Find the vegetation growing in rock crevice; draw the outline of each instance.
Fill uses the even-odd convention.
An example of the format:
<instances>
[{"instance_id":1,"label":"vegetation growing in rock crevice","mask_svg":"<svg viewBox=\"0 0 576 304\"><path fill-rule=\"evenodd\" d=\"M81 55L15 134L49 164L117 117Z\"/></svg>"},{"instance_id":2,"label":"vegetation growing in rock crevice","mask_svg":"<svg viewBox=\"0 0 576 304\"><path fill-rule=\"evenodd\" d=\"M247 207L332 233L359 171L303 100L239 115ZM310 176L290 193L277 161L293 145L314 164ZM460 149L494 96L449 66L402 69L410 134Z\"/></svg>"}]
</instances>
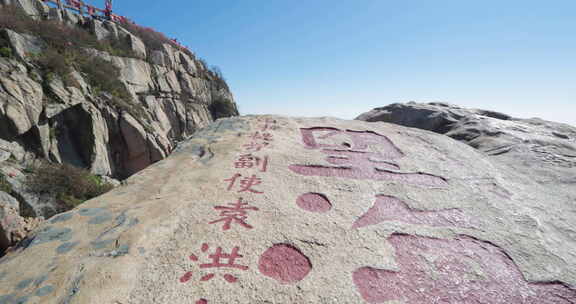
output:
<instances>
[{"instance_id":1,"label":"vegetation growing in rock crevice","mask_svg":"<svg viewBox=\"0 0 576 304\"><path fill-rule=\"evenodd\" d=\"M162 33L158 32L151 28L140 26L136 24L128 22L122 23L122 27L129 31L133 35L140 38L146 46L147 50L158 51L164 51L164 44L170 45L177 50L179 50L186 54L192 59L196 59L196 56L187 48L180 45L173 40L167 37ZM200 76L211 80L215 80L218 86L226 89L227 90L229 89L220 69L216 66L210 66L202 59L197 59L202 66L200 70L204 72L199 74Z\"/></svg>"},{"instance_id":2,"label":"vegetation growing in rock crevice","mask_svg":"<svg viewBox=\"0 0 576 304\"><path fill-rule=\"evenodd\" d=\"M114 56L130 57L137 58L131 47L128 39L122 40L111 38L99 40L89 32L88 25L69 26L56 20L35 20L29 16L20 8L13 5L4 5L0 10L0 29L5 28L10 29L21 34L29 34L41 39L46 45L42 52L35 57L35 62L39 65L44 80L49 82L55 76L59 76L66 86L79 86L70 75L73 69L82 72L86 77L90 85L99 91L108 92L118 99L124 100L114 105L128 112L135 117L141 117L143 111L137 109L139 105L128 92L125 86L119 79L119 70L111 63L98 57L89 54L82 50L89 48L106 52ZM125 21L121 26L135 36L140 38L148 50L164 51L164 44L170 45L176 49L182 51L196 61L200 71L199 76L215 82L218 89L230 90L220 70L217 66L210 66L202 59L197 59L193 53L165 35L150 28L141 26ZM7 41L3 42L0 36L0 56L8 57L12 56L12 51Z\"/></svg>"},{"instance_id":3,"label":"vegetation growing in rock crevice","mask_svg":"<svg viewBox=\"0 0 576 304\"><path fill-rule=\"evenodd\" d=\"M0 46L0 57L12 58L12 49L8 47L3 46L5 47Z\"/></svg>"},{"instance_id":4,"label":"vegetation growing in rock crevice","mask_svg":"<svg viewBox=\"0 0 576 304\"><path fill-rule=\"evenodd\" d=\"M39 194L49 194L57 199L64 209L71 209L88 200L103 194L109 191L114 187L110 184L105 182L99 177L91 174L88 170L82 169L66 164L54 164L45 162L32 169L26 183L30 190Z\"/></svg>"},{"instance_id":5,"label":"vegetation growing in rock crevice","mask_svg":"<svg viewBox=\"0 0 576 304\"><path fill-rule=\"evenodd\" d=\"M120 80L120 71L115 65L101 58L87 53L84 49L90 48L109 53L114 56L135 57L127 41L122 41L115 39L108 39L99 41L84 27L71 27L57 21L45 20L41 21L35 20L27 15L18 7L7 5L0 8L0 28L6 28L22 34L30 34L41 39L46 45L42 52L34 57L34 61L40 68L46 94L51 96L49 88L49 84L56 76L61 78L66 86L80 87L77 81L70 74L75 70L81 72L94 91L94 95L99 96L103 91L112 94L108 99L116 108L127 112L137 118L143 118L144 112L140 104L133 100L125 85Z\"/></svg>"},{"instance_id":6,"label":"vegetation growing in rock crevice","mask_svg":"<svg viewBox=\"0 0 576 304\"><path fill-rule=\"evenodd\" d=\"M164 48L163 44L168 44L175 48L175 49L180 50L188 55L193 58L194 54L186 48L184 48L178 44L173 40L167 37L162 33L158 32L151 28L147 27L140 26L136 24L129 22L123 22L121 26L135 36L140 38L145 45L148 50L153 50L162 51Z\"/></svg>"},{"instance_id":7,"label":"vegetation growing in rock crevice","mask_svg":"<svg viewBox=\"0 0 576 304\"><path fill-rule=\"evenodd\" d=\"M0 191L5 192L9 194L12 192L12 187L10 183L9 183L4 175L5 174L0 173Z\"/></svg>"},{"instance_id":8,"label":"vegetation growing in rock crevice","mask_svg":"<svg viewBox=\"0 0 576 304\"><path fill-rule=\"evenodd\" d=\"M102 40L97 40L95 36L90 33L86 25L73 26L69 26L56 20L35 20L29 16L19 7L12 5L3 5L0 10L0 28L5 28L10 29L21 34L30 34L43 40L49 47L60 51L83 48L92 48L110 53L111 55L129 57L136 57L127 41L121 41L117 39L110 38Z\"/></svg>"}]
</instances>

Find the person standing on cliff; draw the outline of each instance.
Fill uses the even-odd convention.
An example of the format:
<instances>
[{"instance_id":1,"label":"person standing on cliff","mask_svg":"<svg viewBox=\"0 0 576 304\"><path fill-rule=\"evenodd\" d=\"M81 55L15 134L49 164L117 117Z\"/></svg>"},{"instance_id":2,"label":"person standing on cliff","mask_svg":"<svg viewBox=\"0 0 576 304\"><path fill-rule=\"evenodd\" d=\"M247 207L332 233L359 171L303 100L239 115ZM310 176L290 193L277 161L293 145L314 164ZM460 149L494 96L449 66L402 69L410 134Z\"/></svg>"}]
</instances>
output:
<instances>
[{"instance_id":1,"label":"person standing on cliff","mask_svg":"<svg viewBox=\"0 0 576 304\"><path fill-rule=\"evenodd\" d=\"M108 20L112 20L112 0L106 0L105 5L105 9L104 11L105 15Z\"/></svg>"}]
</instances>

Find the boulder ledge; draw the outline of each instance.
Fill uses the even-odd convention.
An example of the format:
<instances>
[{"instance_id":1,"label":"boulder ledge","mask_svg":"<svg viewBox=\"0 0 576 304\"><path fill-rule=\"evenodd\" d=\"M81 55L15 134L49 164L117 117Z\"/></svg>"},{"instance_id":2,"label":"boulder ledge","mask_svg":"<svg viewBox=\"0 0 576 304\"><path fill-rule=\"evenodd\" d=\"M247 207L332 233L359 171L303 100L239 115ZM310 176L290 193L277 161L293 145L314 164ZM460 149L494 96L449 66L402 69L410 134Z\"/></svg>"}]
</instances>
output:
<instances>
[{"instance_id":1,"label":"boulder ledge","mask_svg":"<svg viewBox=\"0 0 576 304\"><path fill-rule=\"evenodd\" d=\"M71 211L52 217L0 261L0 303L185 303L208 304L237 303L509 303L576 303L576 255L574 197L561 195L469 147L446 136L391 124L340 120L329 118L307 119L265 116L219 119L179 146L172 155L129 178L126 184Z\"/></svg>"}]
</instances>

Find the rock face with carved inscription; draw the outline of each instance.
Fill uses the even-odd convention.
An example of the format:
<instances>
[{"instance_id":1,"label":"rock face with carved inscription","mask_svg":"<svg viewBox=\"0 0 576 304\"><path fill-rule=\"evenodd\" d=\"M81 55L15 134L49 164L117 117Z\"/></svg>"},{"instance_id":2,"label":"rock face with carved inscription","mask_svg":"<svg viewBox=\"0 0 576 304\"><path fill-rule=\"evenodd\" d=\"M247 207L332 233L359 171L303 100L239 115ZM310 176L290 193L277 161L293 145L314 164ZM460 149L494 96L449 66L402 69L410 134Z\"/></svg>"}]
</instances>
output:
<instances>
[{"instance_id":1,"label":"rock face with carved inscription","mask_svg":"<svg viewBox=\"0 0 576 304\"><path fill-rule=\"evenodd\" d=\"M576 203L567 193L556 194L528 176L520 175L472 148L446 136L391 124L341 120L328 118L308 119L262 116L220 119L182 144L167 158L132 176L126 184L71 211L52 217L0 261L0 303L185 303L208 304L237 303L385 303L389 304L452 303L538 303L563 304L576 303L576 252L574 230Z\"/></svg>"}]
</instances>

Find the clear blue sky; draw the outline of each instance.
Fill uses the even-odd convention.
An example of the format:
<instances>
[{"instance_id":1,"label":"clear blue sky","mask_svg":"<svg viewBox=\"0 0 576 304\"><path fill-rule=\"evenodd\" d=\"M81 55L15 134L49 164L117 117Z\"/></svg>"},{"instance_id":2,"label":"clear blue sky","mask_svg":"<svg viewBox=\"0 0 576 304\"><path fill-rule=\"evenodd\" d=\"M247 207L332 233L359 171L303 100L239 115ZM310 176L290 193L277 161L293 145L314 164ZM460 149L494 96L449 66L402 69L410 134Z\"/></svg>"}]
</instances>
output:
<instances>
[{"instance_id":1,"label":"clear blue sky","mask_svg":"<svg viewBox=\"0 0 576 304\"><path fill-rule=\"evenodd\" d=\"M298 0L216 0L206 1L182 0L158 1L114 0L117 12L179 39L211 64L221 68L239 104L242 114L271 113L300 116L332 116L352 118L375 107L395 102L416 101L444 101L464 106L492 109L520 117L538 117L576 125L576 0L419 0Z\"/></svg>"}]
</instances>

